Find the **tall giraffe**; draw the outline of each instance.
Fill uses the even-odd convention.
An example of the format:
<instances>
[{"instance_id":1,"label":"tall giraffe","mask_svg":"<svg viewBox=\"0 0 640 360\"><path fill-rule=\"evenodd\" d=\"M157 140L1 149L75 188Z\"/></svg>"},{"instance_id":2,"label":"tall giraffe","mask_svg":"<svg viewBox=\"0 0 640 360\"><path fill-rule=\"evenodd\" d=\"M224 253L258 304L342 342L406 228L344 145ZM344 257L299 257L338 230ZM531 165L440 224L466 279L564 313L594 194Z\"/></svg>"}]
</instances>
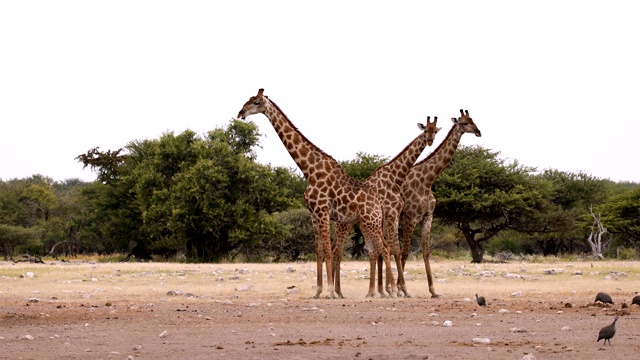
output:
<instances>
[{"instance_id":1,"label":"tall giraffe","mask_svg":"<svg viewBox=\"0 0 640 360\"><path fill-rule=\"evenodd\" d=\"M238 118L243 119L253 114L262 113L268 118L287 150L302 172L308 183L304 194L307 207L310 211L314 230L317 265L317 284L315 298L319 297L322 292L322 262L325 261L326 265L329 298L335 297L333 276L330 225L330 220L334 220L337 226L351 227L358 223L363 233L370 257L382 254L386 266L390 267L390 256L384 245L382 233L382 206L375 189L348 176L338 162L306 138L287 117L274 102L263 96L264 89L259 89L258 93L247 101L238 114ZM370 287L368 296L374 296L375 276L375 266L370 269ZM386 272L387 277L394 278L390 268ZM397 287L392 290L397 293Z\"/></svg>"},{"instance_id":2,"label":"tall giraffe","mask_svg":"<svg viewBox=\"0 0 640 360\"><path fill-rule=\"evenodd\" d=\"M436 203L436 199L431 190L433 184L450 163L464 133L474 133L478 138L482 134L470 116L468 111L460 109L461 117L451 119L454 124L444 140L429 156L415 164L409 171L402 188L404 206L400 215L400 222L402 229L402 264L403 270L408 256L413 231L416 225L421 222L421 230L423 250L423 258L427 275L429 288L432 297L438 297L435 291L429 260L430 254L430 232Z\"/></svg>"},{"instance_id":3,"label":"tall giraffe","mask_svg":"<svg viewBox=\"0 0 640 360\"><path fill-rule=\"evenodd\" d=\"M436 134L441 129L436 127L437 116L432 123L428 116L426 126L420 123L417 124L422 133L409 143L396 157L384 164L379 166L363 183L375 188L382 203L383 215L383 229L386 249L393 254L398 272L398 289L408 296L403 274L398 239L398 218L403 206L401 188L405 178L412 166L426 147L432 145ZM333 254L334 262L333 267L334 271L335 291L339 297L343 297L340 284L340 265L344 243L352 227L336 226ZM378 291L381 296L385 296L382 287L382 276L381 261L379 261L378 284ZM387 292L391 293L389 278L387 278Z\"/></svg>"}]
</instances>

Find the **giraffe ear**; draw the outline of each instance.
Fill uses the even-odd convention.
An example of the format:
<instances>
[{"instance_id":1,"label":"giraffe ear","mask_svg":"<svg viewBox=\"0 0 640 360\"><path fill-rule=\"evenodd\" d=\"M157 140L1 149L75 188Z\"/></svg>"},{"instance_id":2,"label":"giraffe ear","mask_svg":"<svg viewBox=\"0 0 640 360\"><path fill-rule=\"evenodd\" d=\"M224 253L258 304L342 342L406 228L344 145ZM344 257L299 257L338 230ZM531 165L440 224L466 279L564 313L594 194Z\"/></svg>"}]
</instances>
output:
<instances>
[{"instance_id":1,"label":"giraffe ear","mask_svg":"<svg viewBox=\"0 0 640 360\"><path fill-rule=\"evenodd\" d=\"M440 131L442 128L441 127L437 127L435 131L436 133Z\"/></svg>"},{"instance_id":2,"label":"giraffe ear","mask_svg":"<svg viewBox=\"0 0 640 360\"><path fill-rule=\"evenodd\" d=\"M424 131L426 128L426 126L425 125L421 123L417 123L417 127L418 126L420 130Z\"/></svg>"},{"instance_id":3,"label":"giraffe ear","mask_svg":"<svg viewBox=\"0 0 640 360\"><path fill-rule=\"evenodd\" d=\"M458 119L453 117L452 116L451 121L455 124L457 124L458 123Z\"/></svg>"},{"instance_id":4,"label":"giraffe ear","mask_svg":"<svg viewBox=\"0 0 640 360\"><path fill-rule=\"evenodd\" d=\"M255 96L258 98L262 97L263 95L264 89L262 88L260 88L257 95Z\"/></svg>"}]
</instances>

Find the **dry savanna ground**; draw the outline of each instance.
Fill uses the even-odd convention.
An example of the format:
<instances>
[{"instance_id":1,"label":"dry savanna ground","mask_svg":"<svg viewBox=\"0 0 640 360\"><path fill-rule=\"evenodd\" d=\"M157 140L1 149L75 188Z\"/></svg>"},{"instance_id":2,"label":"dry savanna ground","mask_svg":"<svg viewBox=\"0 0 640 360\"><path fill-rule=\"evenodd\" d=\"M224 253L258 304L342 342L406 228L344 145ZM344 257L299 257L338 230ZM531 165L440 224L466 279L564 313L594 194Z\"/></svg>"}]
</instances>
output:
<instances>
[{"instance_id":1,"label":"dry savanna ground","mask_svg":"<svg viewBox=\"0 0 640 360\"><path fill-rule=\"evenodd\" d=\"M409 262L406 269L410 298L365 298L368 286L368 262L344 262L342 268L343 299L312 299L316 279L315 263L243 264L110 263L49 261L45 264L0 262L0 359L416 359L532 359L633 359L640 353L640 309L637 305L627 306L640 287L640 262L526 262L470 264L463 261L432 261L439 298L430 298L422 261ZM613 321L614 316L619 316L616 333L611 346L596 342L598 330ZM593 304L598 291L608 292L613 298L615 305ZM480 308L475 302L474 293L486 296L489 305Z\"/></svg>"}]
</instances>

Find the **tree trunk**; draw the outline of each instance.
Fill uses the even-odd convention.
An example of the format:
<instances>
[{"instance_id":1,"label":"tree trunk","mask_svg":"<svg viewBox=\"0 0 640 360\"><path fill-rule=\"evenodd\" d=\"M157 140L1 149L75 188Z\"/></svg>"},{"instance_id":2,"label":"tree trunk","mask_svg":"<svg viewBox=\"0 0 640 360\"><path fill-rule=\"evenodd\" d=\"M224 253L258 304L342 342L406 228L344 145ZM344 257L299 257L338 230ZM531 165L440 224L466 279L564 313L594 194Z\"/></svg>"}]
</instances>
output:
<instances>
[{"instance_id":1,"label":"tree trunk","mask_svg":"<svg viewBox=\"0 0 640 360\"><path fill-rule=\"evenodd\" d=\"M475 240L474 234L471 230L470 226L466 225L459 227L461 230L469 246L471 253L472 263L482 263L485 252L484 246L481 241Z\"/></svg>"},{"instance_id":2,"label":"tree trunk","mask_svg":"<svg viewBox=\"0 0 640 360\"><path fill-rule=\"evenodd\" d=\"M601 217L600 212L597 217L593 211L592 204L589 208L589 212L593 218L593 223L591 228L591 232L587 239L587 241L591 248L592 252L592 256L595 258L602 259L604 258L602 254L608 242L602 244L602 236L607 233L607 229L602 225L601 221ZM593 229L597 227L597 232Z\"/></svg>"}]
</instances>

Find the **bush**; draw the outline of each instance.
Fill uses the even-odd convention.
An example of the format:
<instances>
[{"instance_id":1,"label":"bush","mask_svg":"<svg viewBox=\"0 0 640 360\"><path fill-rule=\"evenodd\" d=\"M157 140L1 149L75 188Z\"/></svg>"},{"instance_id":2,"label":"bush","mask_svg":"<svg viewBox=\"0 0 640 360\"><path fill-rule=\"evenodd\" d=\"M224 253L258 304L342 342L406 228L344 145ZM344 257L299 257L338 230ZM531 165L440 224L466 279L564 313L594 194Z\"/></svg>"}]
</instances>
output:
<instances>
[{"instance_id":1,"label":"bush","mask_svg":"<svg viewBox=\"0 0 640 360\"><path fill-rule=\"evenodd\" d=\"M489 241L486 250L489 255L494 256L500 253L505 253L520 254L521 252L519 241L511 237L507 237L499 236Z\"/></svg>"},{"instance_id":2,"label":"bush","mask_svg":"<svg viewBox=\"0 0 640 360\"><path fill-rule=\"evenodd\" d=\"M616 250L616 259L619 260L632 260L637 259L637 252L634 248L618 247Z\"/></svg>"}]
</instances>

